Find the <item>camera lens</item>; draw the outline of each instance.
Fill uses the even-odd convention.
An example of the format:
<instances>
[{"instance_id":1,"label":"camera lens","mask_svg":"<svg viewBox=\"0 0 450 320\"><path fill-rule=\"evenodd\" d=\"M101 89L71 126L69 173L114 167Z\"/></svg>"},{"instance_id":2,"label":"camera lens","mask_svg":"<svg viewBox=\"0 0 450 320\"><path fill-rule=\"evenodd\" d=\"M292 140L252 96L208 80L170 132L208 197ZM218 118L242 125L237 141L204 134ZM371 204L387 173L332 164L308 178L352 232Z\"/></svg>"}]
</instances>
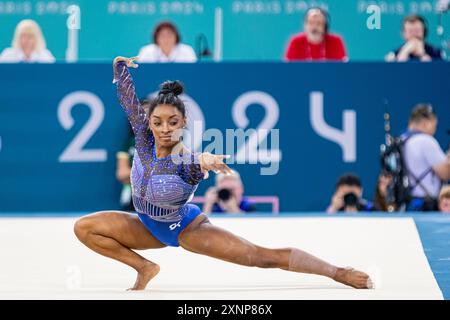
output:
<instances>
[{"instance_id":1,"label":"camera lens","mask_svg":"<svg viewBox=\"0 0 450 320\"><path fill-rule=\"evenodd\" d=\"M352 207L356 206L358 202L358 198L356 194L354 193L347 193L346 195L345 193L343 200L344 198L344 203L346 207L348 206L352 206Z\"/></svg>"},{"instance_id":2,"label":"camera lens","mask_svg":"<svg viewBox=\"0 0 450 320\"><path fill-rule=\"evenodd\" d=\"M228 189L220 189L218 192L218 198L223 201L226 201L230 199L231 195L231 191Z\"/></svg>"}]
</instances>

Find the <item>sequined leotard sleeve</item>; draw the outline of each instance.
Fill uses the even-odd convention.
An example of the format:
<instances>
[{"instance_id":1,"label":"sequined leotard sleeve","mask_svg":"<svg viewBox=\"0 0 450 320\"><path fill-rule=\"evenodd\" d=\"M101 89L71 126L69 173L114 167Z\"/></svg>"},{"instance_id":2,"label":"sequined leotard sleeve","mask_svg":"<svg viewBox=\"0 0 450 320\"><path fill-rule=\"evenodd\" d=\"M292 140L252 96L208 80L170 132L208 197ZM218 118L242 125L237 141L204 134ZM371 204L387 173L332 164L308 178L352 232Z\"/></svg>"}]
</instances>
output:
<instances>
[{"instance_id":1,"label":"sequined leotard sleeve","mask_svg":"<svg viewBox=\"0 0 450 320\"><path fill-rule=\"evenodd\" d=\"M115 69L114 81L117 85L117 92L119 100L128 117L136 139L136 154L133 160L131 175L132 199L137 212L148 215L153 219L163 221L179 221L186 212L185 204L191 200L199 182L203 179L204 175L198 162L198 153L188 153L181 156L185 161L174 161L173 155L163 158L156 157L154 136L148 126L148 118L136 95L132 77L125 62L118 62Z\"/></svg>"},{"instance_id":2,"label":"sequined leotard sleeve","mask_svg":"<svg viewBox=\"0 0 450 320\"><path fill-rule=\"evenodd\" d=\"M134 83L131 75L124 61L120 61L116 65L113 83L117 83L117 94L121 105L126 113L135 135L136 152L142 157L146 154L150 155L152 146L154 143L154 138L148 126L148 118L136 95Z\"/></svg>"}]
</instances>

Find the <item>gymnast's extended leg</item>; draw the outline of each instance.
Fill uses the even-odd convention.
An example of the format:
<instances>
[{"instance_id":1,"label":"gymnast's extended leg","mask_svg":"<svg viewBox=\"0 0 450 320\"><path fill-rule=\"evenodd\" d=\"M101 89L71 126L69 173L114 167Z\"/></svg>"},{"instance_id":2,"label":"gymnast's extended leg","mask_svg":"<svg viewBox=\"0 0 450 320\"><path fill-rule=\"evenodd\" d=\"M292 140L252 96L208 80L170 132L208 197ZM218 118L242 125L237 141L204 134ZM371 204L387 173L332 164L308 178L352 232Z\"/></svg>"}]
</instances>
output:
<instances>
[{"instance_id":1,"label":"gymnast's extended leg","mask_svg":"<svg viewBox=\"0 0 450 320\"><path fill-rule=\"evenodd\" d=\"M204 214L200 214L180 235L179 240L180 245L187 250L226 261L246 266L265 268L278 268L295 272L315 274L325 276L355 288L369 288L373 286L368 275L362 272L352 269L339 268L328 263L308 253L296 248L270 249L258 246L219 227L212 225Z\"/></svg>"}]
</instances>

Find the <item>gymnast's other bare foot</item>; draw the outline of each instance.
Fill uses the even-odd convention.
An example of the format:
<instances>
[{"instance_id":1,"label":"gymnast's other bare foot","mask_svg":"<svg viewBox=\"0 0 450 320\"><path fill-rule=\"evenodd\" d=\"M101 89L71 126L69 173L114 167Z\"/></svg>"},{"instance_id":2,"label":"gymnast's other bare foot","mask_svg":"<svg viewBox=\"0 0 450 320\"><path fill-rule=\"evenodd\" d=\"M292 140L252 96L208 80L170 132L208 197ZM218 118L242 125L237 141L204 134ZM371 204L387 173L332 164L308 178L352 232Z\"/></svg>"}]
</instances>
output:
<instances>
[{"instance_id":1,"label":"gymnast's other bare foot","mask_svg":"<svg viewBox=\"0 0 450 320\"><path fill-rule=\"evenodd\" d=\"M357 289L371 289L374 287L372 281L369 276L365 273L349 267L345 268L338 268L338 269L334 278L335 281L339 282Z\"/></svg>"},{"instance_id":2,"label":"gymnast's other bare foot","mask_svg":"<svg viewBox=\"0 0 450 320\"><path fill-rule=\"evenodd\" d=\"M160 269L159 265L156 264L151 262L146 262L146 263L138 272L137 278L135 283L133 287L128 289L128 290L132 291L143 290L145 289L149 281L153 278L159 273Z\"/></svg>"}]
</instances>

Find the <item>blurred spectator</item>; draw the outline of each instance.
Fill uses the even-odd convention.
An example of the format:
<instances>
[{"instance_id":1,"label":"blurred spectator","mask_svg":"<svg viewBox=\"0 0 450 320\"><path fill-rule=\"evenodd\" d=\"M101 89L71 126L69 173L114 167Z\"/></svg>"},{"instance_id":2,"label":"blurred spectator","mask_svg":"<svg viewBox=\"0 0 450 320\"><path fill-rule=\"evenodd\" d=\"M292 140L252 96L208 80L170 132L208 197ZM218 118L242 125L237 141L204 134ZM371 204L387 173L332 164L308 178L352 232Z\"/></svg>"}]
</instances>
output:
<instances>
[{"instance_id":1,"label":"blurred spectator","mask_svg":"<svg viewBox=\"0 0 450 320\"><path fill-rule=\"evenodd\" d=\"M320 8L311 8L305 13L304 20L304 32L293 37L290 41L284 58L288 61L299 61L304 60L308 61L315 60L334 60L343 61L347 60L346 50L342 38L338 35L329 33L329 20L328 13L324 10Z\"/></svg>"},{"instance_id":2,"label":"blurred spectator","mask_svg":"<svg viewBox=\"0 0 450 320\"><path fill-rule=\"evenodd\" d=\"M392 176L386 172L382 172L379 176L377 182L374 199L374 206L375 210L380 211L386 211L390 212L395 211L394 201L389 201L389 191L388 187L392 182Z\"/></svg>"},{"instance_id":3,"label":"blurred spectator","mask_svg":"<svg viewBox=\"0 0 450 320\"><path fill-rule=\"evenodd\" d=\"M0 55L0 62L11 63L28 62L51 63L55 62L55 58L46 47L46 42L40 27L35 21L27 19L28 20L22 20L16 27L13 41L12 42L12 47L4 49Z\"/></svg>"},{"instance_id":4,"label":"blurred spectator","mask_svg":"<svg viewBox=\"0 0 450 320\"><path fill-rule=\"evenodd\" d=\"M447 185L442 188L442 189L439 196L439 211L446 213L450 213L450 185Z\"/></svg>"},{"instance_id":5,"label":"blurred spectator","mask_svg":"<svg viewBox=\"0 0 450 320\"><path fill-rule=\"evenodd\" d=\"M442 182L450 179L450 158L447 157L434 137L437 127L437 117L430 104L419 104L414 107L410 116L408 130L402 137L406 141L404 147L404 158L409 180L412 188L411 193L412 198L408 206L407 210L412 211L436 211L438 207L437 201Z\"/></svg>"},{"instance_id":6,"label":"blurred spectator","mask_svg":"<svg viewBox=\"0 0 450 320\"><path fill-rule=\"evenodd\" d=\"M238 172L233 170L233 173L229 175L217 174L216 177L215 186L208 189L205 195L205 202L203 208L203 212L207 214L212 212L217 213L238 213L255 211L255 206L247 199L243 195L244 191L244 187Z\"/></svg>"},{"instance_id":7,"label":"blurred spectator","mask_svg":"<svg viewBox=\"0 0 450 320\"><path fill-rule=\"evenodd\" d=\"M418 15L410 15L404 18L402 28L402 35L405 41L405 43L399 48L389 53L386 57L386 61L397 61L401 62L406 61L422 61L443 60L443 51L430 45L431 44L426 43L426 39L428 31L426 20L422 17Z\"/></svg>"},{"instance_id":8,"label":"blurred spectator","mask_svg":"<svg viewBox=\"0 0 450 320\"><path fill-rule=\"evenodd\" d=\"M327 209L327 213L348 212L371 211L375 210L372 203L362 198L363 193L363 189L359 177L353 174L349 173L343 175L338 179L334 195L333 195L331 203Z\"/></svg>"},{"instance_id":9,"label":"blurred spectator","mask_svg":"<svg viewBox=\"0 0 450 320\"><path fill-rule=\"evenodd\" d=\"M122 189L120 198L120 202L122 210L129 211L134 211L134 207L132 202L131 191L131 183L130 178L131 172L131 168L135 151L135 138L132 130L131 125L128 125L128 133L126 139L122 148L116 155L116 177L122 184Z\"/></svg>"},{"instance_id":10,"label":"blurred spectator","mask_svg":"<svg viewBox=\"0 0 450 320\"><path fill-rule=\"evenodd\" d=\"M196 62L197 58L193 49L193 48L188 45L180 43L181 39L180 35L175 25L170 22L163 22L157 25L153 33L153 44L147 45L141 48L139 54L138 62Z\"/></svg>"}]
</instances>

